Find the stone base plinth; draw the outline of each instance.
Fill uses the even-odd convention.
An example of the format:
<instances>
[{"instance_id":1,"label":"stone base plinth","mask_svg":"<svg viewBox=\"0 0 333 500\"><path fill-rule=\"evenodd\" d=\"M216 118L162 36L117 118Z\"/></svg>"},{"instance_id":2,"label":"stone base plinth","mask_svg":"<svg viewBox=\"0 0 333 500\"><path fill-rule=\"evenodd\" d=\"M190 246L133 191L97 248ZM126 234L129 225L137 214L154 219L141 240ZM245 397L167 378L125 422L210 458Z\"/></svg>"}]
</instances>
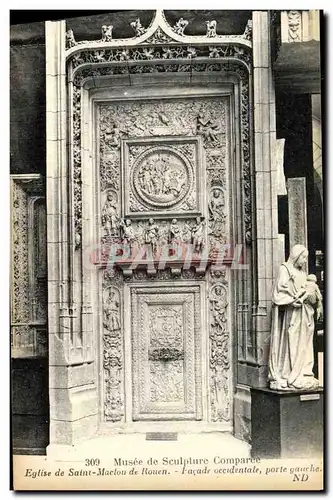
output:
<instances>
[{"instance_id":1,"label":"stone base plinth","mask_svg":"<svg viewBox=\"0 0 333 500\"><path fill-rule=\"evenodd\" d=\"M252 457L268 458L272 459L281 458L306 458L322 456L323 452L323 389L319 388L315 391L292 392L276 391L264 388L251 388L251 422L252 448L251 453Z\"/></svg>"}]
</instances>

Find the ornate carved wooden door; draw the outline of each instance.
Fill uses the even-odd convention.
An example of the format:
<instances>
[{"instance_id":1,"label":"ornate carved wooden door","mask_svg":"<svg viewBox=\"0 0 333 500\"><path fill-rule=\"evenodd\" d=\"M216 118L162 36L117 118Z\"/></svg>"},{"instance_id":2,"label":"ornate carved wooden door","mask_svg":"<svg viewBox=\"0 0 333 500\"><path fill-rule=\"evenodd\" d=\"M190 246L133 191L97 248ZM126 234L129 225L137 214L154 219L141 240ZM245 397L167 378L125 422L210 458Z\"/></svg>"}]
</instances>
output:
<instances>
[{"instance_id":1,"label":"ornate carved wooden door","mask_svg":"<svg viewBox=\"0 0 333 500\"><path fill-rule=\"evenodd\" d=\"M227 96L210 94L201 87L201 93L180 90L161 98L100 101L97 105L101 204L101 236L103 244L109 247L108 267L103 274L104 299L103 346L104 372L103 384L104 416L107 421L134 424L139 421L189 421L206 423L223 422L228 426L231 419L231 397L228 271L211 268L211 257L229 237L229 214L228 167L230 163L229 102Z\"/></svg>"}]
</instances>

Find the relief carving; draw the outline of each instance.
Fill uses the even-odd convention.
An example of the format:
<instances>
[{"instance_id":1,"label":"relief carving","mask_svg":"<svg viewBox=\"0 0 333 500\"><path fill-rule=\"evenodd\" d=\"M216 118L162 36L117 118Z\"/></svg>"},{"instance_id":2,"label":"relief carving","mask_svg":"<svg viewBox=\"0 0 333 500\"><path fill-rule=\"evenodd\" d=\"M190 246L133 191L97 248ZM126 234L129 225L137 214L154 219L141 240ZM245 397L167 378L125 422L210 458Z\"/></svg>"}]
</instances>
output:
<instances>
[{"instance_id":1,"label":"relief carving","mask_svg":"<svg viewBox=\"0 0 333 500\"><path fill-rule=\"evenodd\" d=\"M300 11L297 11L292 10L288 11L288 28L289 42L296 42L301 41L301 19L302 15Z\"/></svg>"},{"instance_id":2,"label":"relief carving","mask_svg":"<svg viewBox=\"0 0 333 500\"><path fill-rule=\"evenodd\" d=\"M140 18L137 18L136 20L130 23L130 25L133 29L134 30L137 37L142 36L148 30L144 27L143 27L140 21Z\"/></svg>"},{"instance_id":3,"label":"relief carving","mask_svg":"<svg viewBox=\"0 0 333 500\"><path fill-rule=\"evenodd\" d=\"M133 165L132 172L132 181L135 189L134 191L138 196L140 201L142 200L149 205L160 207L158 208L170 207L178 203L185 197L191 187L191 172L188 166L181 157L171 150L161 150L155 149L139 159L137 163Z\"/></svg>"},{"instance_id":4,"label":"relief carving","mask_svg":"<svg viewBox=\"0 0 333 500\"><path fill-rule=\"evenodd\" d=\"M184 35L184 31L187 26L188 26L189 22L186 20L182 18L180 18L175 24L173 28L172 28L174 32L181 36Z\"/></svg>"},{"instance_id":5,"label":"relief carving","mask_svg":"<svg viewBox=\"0 0 333 500\"><path fill-rule=\"evenodd\" d=\"M216 20L211 20L213 21L206 21L206 36L209 37L215 37L217 36L216 27L217 29L217 24Z\"/></svg>"},{"instance_id":6,"label":"relief carving","mask_svg":"<svg viewBox=\"0 0 333 500\"><path fill-rule=\"evenodd\" d=\"M243 36L246 40L251 40L252 38L253 23L252 20L248 20L244 31Z\"/></svg>"},{"instance_id":7,"label":"relief carving","mask_svg":"<svg viewBox=\"0 0 333 500\"><path fill-rule=\"evenodd\" d=\"M174 360L167 363L159 362L158 361L150 364L150 400L153 402L159 402L163 403L168 402L180 402L184 400L184 386L183 382L184 376L183 372L184 368L182 361Z\"/></svg>"},{"instance_id":8,"label":"relief carving","mask_svg":"<svg viewBox=\"0 0 333 500\"><path fill-rule=\"evenodd\" d=\"M102 226L104 230L104 236L110 238L110 237L119 236L120 223L120 219L118 213L118 202L117 193L113 191L109 190L107 193L107 197L102 210L101 216L101 220Z\"/></svg>"},{"instance_id":9,"label":"relief carving","mask_svg":"<svg viewBox=\"0 0 333 500\"><path fill-rule=\"evenodd\" d=\"M68 30L66 33L66 48L71 48L78 44L76 43L74 35L73 30Z\"/></svg>"},{"instance_id":10,"label":"relief carving","mask_svg":"<svg viewBox=\"0 0 333 500\"><path fill-rule=\"evenodd\" d=\"M112 25L106 26L108 25L103 25L101 28L102 37L102 41L105 42L110 42L112 39L112 33L113 27Z\"/></svg>"},{"instance_id":11,"label":"relief carving","mask_svg":"<svg viewBox=\"0 0 333 500\"><path fill-rule=\"evenodd\" d=\"M169 35L167 35L159 26L156 31L153 34L153 35L148 38L144 43L161 44L166 44L174 41L173 40Z\"/></svg>"},{"instance_id":12,"label":"relief carving","mask_svg":"<svg viewBox=\"0 0 333 500\"><path fill-rule=\"evenodd\" d=\"M229 337L227 315L228 300L227 289L227 283L224 273L220 273L220 279L222 275L222 280L216 282L216 276L213 271L212 276L213 284L210 289L209 295L210 309L210 387L211 409L211 419L213 422L222 421L229 421L231 417L230 412L230 391L229 382L230 356Z\"/></svg>"},{"instance_id":13,"label":"relief carving","mask_svg":"<svg viewBox=\"0 0 333 500\"><path fill-rule=\"evenodd\" d=\"M208 232L210 236L210 246L212 251L215 252L216 243L218 244L225 243L226 239L226 212L224 192L222 186L217 185L213 185L210 191L210 195L208 204L209 212L209 225Z\"/></svg>"},{"instance_id":14,"label":"relief carving","mask_svg":"<svg viewBox=\"0 0 333 500\"><path fill-rule=\"evenodd\" d=\"M106 420L114 422L122 420L124 413L123 397L122 378L123 364L121 316L121 297L120 292L116 287L108 286L103 290L103 359L105 400L104 405L104 413Z\"/></svg>"},{"instance_id":15,"label":"relief carving","mask_svg":"<svg viewBox=\"0 0 333 500\"><path fill-rule=\"evenodd\" d=\"M133 397L133 420L157 419L164 420L167 413L169 418L177 418L183 420L202 419L201 380L201 349L199 299L199 290L197 286L178 287L172 286L161 289L156 283L155 286L143 288L136 287L131 289L131 295L133 348L133 380L134 384ZM147 325L149 333L147 336Z\"/></svg>"},{"instance_id":16,"label":"relief carving","mask_svg":"<svg viewBox=\"0 0 333 500\"><path fill-rule=\"evenodd\" d=\"M46 356L47 352L47 270L46 247L46 209L44 196L45 187L39 174L30 175L22 175L12 176L11 187L12 204L11 223L11 284L11 351L12 357Z\"/></svg>"},{"instance_id":17,"label":"relief carving","mask_svg":"<svg viewBox=\"0 0 333 500\"><path fill-rule=\"evenodd\" d=\"M204 117L203 111L201 110L198 115L197 120L197 133L201 135L204 139L206 144L214 145L214 147L218 147L221 142L221 136L223 131L221 127L221 122L222 121Z\"/></svg>"}]
</instances>

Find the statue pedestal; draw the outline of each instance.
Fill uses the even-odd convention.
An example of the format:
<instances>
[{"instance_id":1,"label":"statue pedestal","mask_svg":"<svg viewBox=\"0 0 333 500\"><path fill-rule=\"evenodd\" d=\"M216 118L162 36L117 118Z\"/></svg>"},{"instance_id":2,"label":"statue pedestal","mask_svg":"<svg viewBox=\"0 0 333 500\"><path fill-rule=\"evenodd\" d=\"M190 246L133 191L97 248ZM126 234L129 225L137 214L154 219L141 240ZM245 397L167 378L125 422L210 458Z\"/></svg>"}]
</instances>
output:
<instances>
[{"instance_id":1,"label":"statue pedestal","mask_svg":"<svg viewBox=\"0 0 333 500\"><path fill-rule=\"evenodd\" d=\"M323 455L323 402L324 396L322 387L312 391L292 392L276 391L266 388L251 388L251 413L252 447L251 456L269 459L288 458L309 458Z\"/></svg>"}]
</instances>

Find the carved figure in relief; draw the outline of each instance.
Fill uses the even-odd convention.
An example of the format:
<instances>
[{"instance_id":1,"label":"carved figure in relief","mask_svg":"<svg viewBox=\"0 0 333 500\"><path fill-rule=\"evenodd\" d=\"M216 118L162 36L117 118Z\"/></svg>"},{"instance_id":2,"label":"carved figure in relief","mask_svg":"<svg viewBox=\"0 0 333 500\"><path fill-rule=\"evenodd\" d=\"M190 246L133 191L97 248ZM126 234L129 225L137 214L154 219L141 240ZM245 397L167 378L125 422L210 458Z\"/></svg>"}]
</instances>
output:
<instances>
[{"instance_id":1,"label":"carved figure in relief","mask_svg":"<svg viewBox=\"0 0 333 500\"><path fill-rule=\"evenodd\" d=\"M194 246L194 251L199 252L203 249L204 245L204 237L205 219L201 220L201 219L202 218L198 217L196 219L196 223L192 229L192 242Z\"/></svg>"},{"instance_id":2,"label":"carved figure in relief","mask_svg":"<svg viewBox=\"0 0 333 500\"><path fill-rule=\"evenodd\" d=\"M112 25L106 26L108 25L103 25L101 29L102 35L102 41L103 41L107 42L112 41L112 33L113 27Z\"/></svg>"},{"instance_id":3,"label":"carved figure in relief","mask_svg":"<svg viewBox=\"0 0 333 500\"><path fill-rule=\"evenodd\" d=\"M153 218L150 218L148 224L146 231L145 241L146 243L151 245L152 247L153 253L155 253L157 249L157 248L159 229Z\"/></svg>"},{"instance_id":4,"label":"carved figure in relief","mask_svg":"<svg viewBox=\"0 0 333 500\"><path fill-rule=\"evenodd\" d=\"M301 12L299 11L290 10L288 13L288 19L289 37L289 41L291 42L300 41L301 39Z\"/></svg>"},{"instance_id":5,"label":"carved figure in relief","mask_svg":"<svg viewBox=\"0 0 333 500\"><path fill-rule=\"evenodd\" d=\"M140 18L137 18L136 20L130 23L131 28L132 27L136 34L136 36L142 36L147 30L147 29L143 27L140 21Z\"/></svg>"},{"instance_id":6,"label":"carved figure in relief","mask_svg":"<svg viewBox=\"0 0 333 500\"><path fill-rule=\"evenodd\" d=\"M119 218L117 214L117 204L112 193L107 193L107 199L103 207L101 220L106 234L106 236L115 236L119 229Z\"/></svg>"},{"instance_id":7,"label":"carved figure in relief","mask_svg":"<svg viewBox=\"0 0 333 500\"><path fill-rule=\"evenodd\" d=\"M172 243L176 241L180 242L182 239L182 231L177 219L173 219L170 225L169 232L169 242Z\"/></svg>"},{"instance_id":8,"label":"carved figure in relief","mask_svg":"<svg viewBox=\"0 0 333 500\"><path fill-rule=\"evenodd\" d=\"M271 341L269 359L269 371L268 380L271 389L282 390L299 390L316 389L319 383L313 374L313 365L314 361L313 350L313 337L315 326L315 312L319 317L322 313L321 295L311 274L307 279L305 268L308 256L308 250L302 245L296 245L291 248L289 259L280 266L278 277L273 290L273 298L271 336Z\"/></svg>"},{"instance_id":9,"label":"carved figure in relief","mask_svg":"<svg viewBox=\"0 0 333 500\"><path fill-rule=\"evenodd\" d=\"M120 223L121 228L122 226L123 236L123 241L129 244L131 248L132 247L136 237L135 238L135 233L130 219L126 219L124 222L123 219Z\"/></svg>"},{"instance_id":10,"label":"carved figure in relief","mask_svg":"<svg viewBox=\"0 0 333 500\"><path fill-rule=\"evenodd\" d=\"M182 18L180 18L176 23L173 28L173 31L178 34L180 35L184 35L184 31L187 26L188 26L189 22L186 20Z\"/></svg>"},{"instance_id":11,"label":"carved figure in relief","mask_svg":"<svg viewBox=\"0 0 333 500\"><path fill-rule=\"evenodd\" d=\"M104 315L103 324L105 329L109 331L114 331L120 329L120 325L119 312L120 304L116 297L116 294L111 288L107 299L105 300L103 309Z\"/></svg>"},{"instance_id":12,"label":"carved figure in relief","mask_svg":"<svg viewBox=\"0 0 333 500\"><path fill-rule=\"evenodd\" d=\"M167 116L162 112L162 111L158 113L158 117L159 119L163 124L164 125L168 126L169 124L169 120Z\"/></svg>"},{"instance_id":13,"label":"carved figure in relief","mask_svg":"<svg viewBox=\"0 0 333 500\"><path fill-rule=\"evenodd\" d=\"M248 20L248 21L245 28L243 35L244 38L248 40L251 40L252 34L252 27L253 25L252 20Z\"/></svg>"},{"instance_id":14,"label":"carved figure in relief","mask_svg":"<svg viewBox=\"0 0 333 500\"><path fill-rule=\"evenodd\" d=\"M216 37L217 35L216 31L217 25L216 19L211 21L207 21L205 22L206 26L206 36L209 37Z\"/></svg>"},{"instance_id":15,"label":"carved figure in relief","mask_svg":"<svg viewBox=\"0 0 333 500\"><path fill-rule=\"evenodd\" d=\"M223 226L226 218L226 215L223 213L225 205L224 204L224 199L223 192L221 188L215 188L212 192L211 198L209 202L209 208L211 227L211 234L214 234L215 236L219 236L223 230Z\"/></svg>"},{"instance_id":16,"label":"carved figure in relief","mask_svg":"<svg viewBox=\"0 0 333 500\"><path fill-rule=\"evenodd\" d=\"M206 119L201 111L197 118L197 133L201 134L207 141L215 143L218 139L218 135L222 133L222 130L217 120L211 120L210 118Z\"/></svg>"}]
</instances>

